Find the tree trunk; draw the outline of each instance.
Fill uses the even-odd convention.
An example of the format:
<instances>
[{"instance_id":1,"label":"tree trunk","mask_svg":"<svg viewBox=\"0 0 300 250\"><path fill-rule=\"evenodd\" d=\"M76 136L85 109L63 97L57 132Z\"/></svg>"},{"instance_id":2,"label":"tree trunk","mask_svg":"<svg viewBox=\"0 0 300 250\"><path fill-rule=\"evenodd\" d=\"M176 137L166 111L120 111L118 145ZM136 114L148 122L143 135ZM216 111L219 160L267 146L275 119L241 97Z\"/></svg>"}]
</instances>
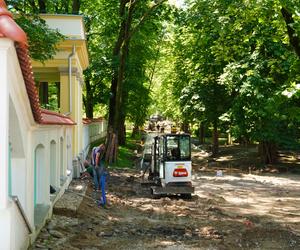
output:
<instances>
[{"instance_id":1,"label":"tree trunk","mask_svg":"<svg viewBox=\"0 0 300 250\"><path fill-rule=\"evenodd\" d=\"M106 150L105 161L109 164L116 162L117 158L118 150L118 134L114 133L113 129L111 128L109 128L106 142Z\"/></svg>"},{"instance_id":2,"label":"tree trunk","mask_svg":"<svg viewBox=\"0 0 300 250\"><path fill-rule=\"evenodd\" d=\"M121 21L119 33L113 52L113 59L115 63L113 69L113 73L111 85L111 96L109 108L109 127L114 131L110 133L114 134L117 138L113 140L115 140L115 155L106 160L111 161L116 158L117 150L118 146L118 136L121 122L121 113L122 105L124 105L123 94L123 88L125 76L125 67L128 54L129 50L129 44L132 36L137 30L144 22L151 12L164 2L167 0L162 0L157 3L150 8L148 12L144 13L138 24L131 30L132 21L134 12L135 6L139 1L133 0L120 0L120 5L119 16ZM127 13L125 12L127 7Z\"/></svg>"},{"instance_id":3,"label":"tree trunk","mask_svg":"<svg viewBox=\"0 0 300 250\"><path fill-rule=\"evenodd\" d=\"M69 12L69 6L70 0L64 0L63 3L63 12L66 14L70 13Z\"/></svg>"},{"instance_id":4,"label":"tree trunk","mask_svg":"<svg viewBox=\"0 0 300 250\"><path fill-rule=\"evenodd\" d=\"M78 15L79 13L81 2L81 0L73 0L72 7L72 14Z\"/></svg>"},{"instance_id":5,"label":"tree trunk","mask_svg":"<svg viewBox=\"0 0 300 250\"><path fill-rule=\"evenodd\" d=\"M205 142L205 131L204 122L202 122L200 123L199 134L199 140L200 144L204 144Z\"/></svg>"},{"instance_id":6,"label":"tree trunk","mask_svg":"<svg viewBox=\"0 0 300 250\"><path fill-rule=\"evenodd\" d=\"M120 0L120 3L119 16L122 21L120 27L118 38L114 47L113 52L113 58L114 62L112 71L113 73L111 84L110 92L109 113L108 127L113 127L116 110L116 97L118 81L118 69L119 65L116 63L119 62L121 48L124 40L125 34L125 27L126 23L125 16L125 9L127 1L125 0Z\"/></svg>"},{"instance_id":7,"label":"tree trunk","mask_svg":"<svg viewBox=\"0 0 300 250\"><path fill-rule=\"evenodd\" d=\"M189 133L189 123L187 122L183 122L181 126L182 131L186 132L184 133Z\"/></svg>"},{"instance_id":8,"label":"tree trunk","mask_svg":"<svg viewBox=\"0 0 300 250\"><path fill-rule=\"evenodd\" d=\"M126 143L126 127L125 123L126 115L126 109L125 104L127 103L128 97L128 92L126 91L122 91L122 104L120 108L119 114L120 116L120 120L119 129L120 131L118 140L120 145L125 145ZM128 56L128 52L129 52L127 49L127 54L126 58Z\"/></svg>"},{"instance_id":9,"label":"tree trunk","mask_svg":"<svg viewBox=\"0 0 300 250\"><path fill-rule=\"evenodd\" d=\"M135 1L132 4L132 0L121 0L120 5L120 16L122 21L120 29L119 36L114 49L114 56L116 55L120 59L118 67L114 70L114 74L112 80L112 88L115 83L116 78L117 80L115 96L115 105L112 103L110 103L110 114L109 122L112 126L113 133L117 138L110 137L115 140L114 151L115 155L109 155L108 162L113 162L117 159L118 143L119 143L118 139L120 135L120 129L122 117L123 93L123 89L125 74L125 69L127 57L129 49L130 37L130 30L132 22ZM126 3L129 3L128 10L128 14L125 13ZM114 97L114 93L112 93L113 97ZM113 101L112 97L111 101Z\"/></svg>"},{"instance_id":10,"label":"tree trunk","mask_svg":"<svg viewBox=\"0 0 300 250\"><path fill-rule=\"evenodd\" d=\"M114 75L111 82L110 92L109 107L109 115L108 124L111 128L113 126L115 113L116 99L117 80Z\"/></svg>"},{"instance_id":11,"label":"tree trunk","mask_svg":"<svg viewBox=\"0 0 300 250\"><path fill-rule=\"evenodd\" d=\"M126 132L125 119L125 115L123 114L121 114L120 121L118 138L119 144L120 145L124 146L126 143Z\"/></svg>"},{"instance_id":12,"label":"tree trunk","mask_svg":"<svg viewBox=\"0 0 300 250\"><path fill-rule=\"evenodd\" d=\"M86 94L85 109L87 118L93 119L93 93L91 87L90 80L87 76L85 80L86 90Z\"/></svg>"},{"instance_id":13,"label":"tree trunk","mask_svg":"<svg viewBox=\"0 0 300 250\"><path fill-rule=\"evenodd\" d=\"M218 133L218 128L217 123L214 123L213 126L213 142L212 153L213 157L217 155L218 153L219 148Z\"/></svg>"},{"instance_id":14,"label":"tree trunk","mask_svg":"<svg viewBox=\"0 0 300 250\"><path fill-rule=\"evenodd\" d=\"M131 138L134 138L140 133L139 126L135 124L132 130L132 133Z\"/></svg>"},{"instance_id":15,"label":"tree trunk","mask_svg":"<svg viewBox=\"0 0 300 250\"><path fill-rule=\"evenodd\" d=\"M122 124L122 125L119 132L119 145L123 146L126 145L126 128L125 124Z\"/></svg>"},{"instance_id":16,"label":"tree trunk","mask_svg":"<svg viewBox=\"0 0 300 250\"><path fill-rule=\"evenodd\" d=\"M47 13L46 7L46 3L45 0L38 0L39 9L39 13Z\"/></svg>"},{"instance_id":17,"label":"tree trunk","mask_svg":"<svg viewBox=\"0 0 300 250\"><path fill-rule=\"evenodd\" d=\"M282 7L281 10L282 15L285 21L287 29L290 42L291 45L294 49L299 58L300 56L300 40L295 30L292 26L294 24L294 20L291 13L284 7Z\"/></svg>"},{"instance_id":18,"label":"tree trunk","mask_svg":"<svg viewBox=\"0 0 300 250\"><path fill-rule=\"evenodd\" d=\"M29 3L34 13L40 12L40 10L38 9L34 0L28 0ZM14 7L16 8L15 4Z\"/></svg>"},{"instance_id":19,"label":"tree trunk","mask_svg":"<svg viewBox=\"0 0 300 250\"><path fill-rule=\"evenodd\" d=\"M263 141L264 142L260 142L259 147L259 153L262 163L267 164L273 164L277 162L278 158L277 150L277 146L275 143Z\"/></svg>"},{"instance_id":20,"label":"tree trunk","mask_svg":"<svg viewBox=\"0 0 300 250\"><path fill-rule=\"evenodd\" d=\"M121 124L122 108L123 101L122 97L123 93L124 78L125 72L126 54L125 52L127 45L128 47L128 43L125 39L124 44L124 45L121 52L120 58L120 62L118 75L118 79L116 95L115 112L114 117L114 121L113 126L114 130L119 130Z\"/></svg>"}]
</instances>

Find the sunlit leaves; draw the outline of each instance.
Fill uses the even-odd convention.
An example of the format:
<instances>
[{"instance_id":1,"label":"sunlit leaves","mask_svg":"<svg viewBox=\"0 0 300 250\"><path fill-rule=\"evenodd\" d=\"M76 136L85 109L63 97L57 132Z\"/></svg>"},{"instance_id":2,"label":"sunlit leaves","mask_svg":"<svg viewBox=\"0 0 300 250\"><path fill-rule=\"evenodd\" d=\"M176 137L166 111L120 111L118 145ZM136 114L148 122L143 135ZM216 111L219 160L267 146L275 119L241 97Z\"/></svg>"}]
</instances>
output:
<instances>
[{"instance_id":1,"label":"sunlit leaves","mask_svg":"<svg viewBox=\"0 0 300 250\"><path fill-rule=\"evenodd\" d=\"M178 22L181 26L175 41L176 65L176 80L174 93L181 103L182 111L192 117L196 115L211 122L217 119L222 120L225 114L232 123L231 127L236 137L244 137L259 141L263 140L282 142L284 127L291 129L291 124L297 127L296 119L297 115L291 115L289 105L295 105L299 100L298 90L291 87L294 82L298 83L300 70L299 61L290 44L288 35L284 20L281 14L282 4L292 12L295 22L293 26L299 25L297 10L300 6L294 1L251 1L237 0L233 1L227 0L220 1L210 0L188 0L188 10L178 18Z\"/></svg>"},{"instance_id":2,"label":"sunlit leaves","mask_svg":"<svg viewBox=\"0 0 300 250\"><path fill-rule=\"evenodd\" d=\"M31 16L19 15L15 20L22 28L26 33L29 39L29 48L30 56L34 59L40 61L45 61L53 57L53 56L57 50L56 44L65 38L57 31L51 29L46 25L45 21L37 16Z\"/></svg>"}]
</instances>

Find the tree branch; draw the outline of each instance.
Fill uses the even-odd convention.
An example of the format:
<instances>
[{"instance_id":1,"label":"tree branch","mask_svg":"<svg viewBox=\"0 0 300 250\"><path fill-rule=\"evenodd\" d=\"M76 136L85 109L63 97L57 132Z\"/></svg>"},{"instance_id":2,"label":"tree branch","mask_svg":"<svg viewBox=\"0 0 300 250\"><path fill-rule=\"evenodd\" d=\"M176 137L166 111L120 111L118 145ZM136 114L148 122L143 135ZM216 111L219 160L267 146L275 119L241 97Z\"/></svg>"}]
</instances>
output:
<instances>
[{"instance_id":1,"label":"tree branch","mask_svg":"<svg viewBox=\"0 0 300 250\"><path fill-rule=\"evenodd\" d=\"M39 13L46 13L47 12L46 8L46 4L45 0L38 0L39 9Z\"/></svg>"},{"instance_id":2,"label":"tree branch","mask_svg":"<svg viewBox=\"0 0 300 250\"><path fill-rule=\"evenodd\" d=\"M298 56L299 58L300 56L300 42L299 38L296 33L294 29L292 28L292 24L294 24L294 21L291 13L284 7L282 7L281 10L282 15L285 21L287 29L290 42L291 46L293 47L295 51Z\"/></svg>"},{"instance_id":3,"label":"tree branch","mask_svg":"<svg viewBox=\"0 0 300 250\"><path fill-rule=\"evenodd\" d=\"M37 7L34 0L28 0L29 5L32 7L33 11L37 11Z\"/></svg>"},{"instance_id":4,"label":"tree branch","mask_svg":"<svg viewBox=\"0 0 300 250\"><path fill-rule=\"evenodd\" d=\"M130 39L133 35L145 21L150 15L153 11L165 2L168 0L161 0L159 1L155 4L146 12L144 14L141 18L139 22L132 30L129 35L129 37ZM134 3L136 2L135 0Z\"/></svg>"}]
</instances>

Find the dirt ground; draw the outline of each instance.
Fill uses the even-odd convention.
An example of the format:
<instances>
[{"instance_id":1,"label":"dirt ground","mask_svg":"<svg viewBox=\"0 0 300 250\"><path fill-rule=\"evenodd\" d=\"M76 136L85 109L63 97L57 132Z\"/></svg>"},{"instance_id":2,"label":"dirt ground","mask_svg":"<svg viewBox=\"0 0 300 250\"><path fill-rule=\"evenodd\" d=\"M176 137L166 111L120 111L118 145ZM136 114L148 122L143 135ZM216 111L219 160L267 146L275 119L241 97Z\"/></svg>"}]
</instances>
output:
<instances>
[{"instance_id":1,"label":"dirt ground","mask_svg":"<svg viewBox=\"0 0 300 250\"><path fill-rule=\"evenodd\" d=\"M238 157L233 148L225 148L218 159L210 159L209 154L196 147L193 154L193 184L196 188L191 200L184 200L177 196L152 199L148 188L141 186L140 174L138 170L112 170L108 188L108 196L109 206L105 209L97 206L94 200L88 197L96 198L90 183L87 193L76 214L54 214L52 221L47 225L45 230L55 230L55 234L37 240L34 249L180 249L300 249L300 175L290 173L285 166L282 174L278 167L268 166L262 170L246 160L247 158L243 152ZM294 159L292 169L297 168L298 160ZM251 154L251 148L246 153ZM219 176L215 174L219 169Z\"/></svg>"}]
</instances>

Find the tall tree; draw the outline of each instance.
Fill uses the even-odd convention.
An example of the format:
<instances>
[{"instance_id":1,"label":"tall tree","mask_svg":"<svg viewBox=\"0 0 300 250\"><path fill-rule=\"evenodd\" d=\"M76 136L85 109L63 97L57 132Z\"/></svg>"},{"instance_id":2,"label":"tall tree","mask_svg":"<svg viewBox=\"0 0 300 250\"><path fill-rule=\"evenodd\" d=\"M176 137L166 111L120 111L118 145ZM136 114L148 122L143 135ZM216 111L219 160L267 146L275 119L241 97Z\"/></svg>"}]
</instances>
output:
<instances>
[{"instance_id":1,"label":"tall tree","mask_svg":"<svg viewBox=\"0 0 300 250\"><path fill-rule=\"evenodd\" d=\"M46 0L38 0L39 10L40 13L46 13L47 12L46 5Z\"/></svg>"},{"instance_id":2,"label":"tall tree","mask_svg":"<svg viewBox=\"0 0 300 250\"><path fill-rule=\"evenodd\" d=\"M291 12L299 11L299 5L294 1L266 1L262 3L241 0L237 1L194 0L187 3L187 9L179 17L180 28L175 51L178 55L176 73L177 77L175 94L181 98L184 109L194 116L197 110L202 111L204 118L214 124L229 116L232 122L231 127L236 136L260 142L262 160L267 163L276 161L276 146L282 142L283 137L282 130L290 120L296 125L295 120L286 113L285 102L291 102L282 96L283 90L292 86L299 76L296 69L299 65L299 61L291 50L291 44L297 53L297 43L293 42L299 33L299 20L296 15L292 15L295 20L280 18L283 6ZM284 26L292 27L293 37L288 33L292 32ZM243 12L238 11L243 8ZM290 44L287 42L289 37Z\"/></svg>"},{"instance_id":3,"label":"tall tree","mask_svg":"<svg viewBox=\"0 0 300 250\"><path fill-rule=\"evenodd\" d=\"M150 1L144 1L144 2L133 0L120 0L119 8L119 17L120 21L118 34L113 51L114 64L111 85L111 91L112 95L110 100L109 111L109 121L108 125L109 129L108 138L108 149L107 160L111 162L116 160L118 141L120 134L120 130L123 126L124 119L121 118L124 116L123 104L124 106L123 94L127 57L128 59L130 42L134 34L140 30L140 28L154 11L163 4L167 0L162 0L158 1L147 8L145 10L140 16L136 17L135 14L138 14L139 7L148 5Z\"/></svg>"},{"instance_id":4,"label":"tall tree","mask_svg":"<svg viewBox=\"0 0 300 250\"><path fill-rule=\"evenodd\" d=\"M295 28L293 27L295 24L294 18L293 18L292 14L286 7L282 6L281 11L283 17L285 21L288 34L291 46L295 49L296 54L300 57L300 43L299 32L297 35L297 32Z\"/></svg>"},{"instance_id":5,"label":"tall tree","mask_svg":"<svg viewBox=\"0 0 300 250\"><path fill-rule=\"evenodd\" d=\"M73 0L72 5L72 14L79 14L81 4L81 0Z\"/></svg>"},{"instance_id":6,"label":"tall tree","mask_svg":"<svg viewBox=\"0 0 300 250\"><path fill-rule=\"evenodd\" d=\"M34 1L29 1L23 2L12 0L7 0L6 2L10 8L13 13L17 13L18 15L15 19L16 21L22 28L27 34L29 38L29 51L32 58L36 60L43 61L50 59L57 52L56 44L64 38L60 33L56 31L51 29L46 25L45 21L40 18L37 14L46 11L46 1L39 1L38 4Z\"/></svg>"}]
</instances>

